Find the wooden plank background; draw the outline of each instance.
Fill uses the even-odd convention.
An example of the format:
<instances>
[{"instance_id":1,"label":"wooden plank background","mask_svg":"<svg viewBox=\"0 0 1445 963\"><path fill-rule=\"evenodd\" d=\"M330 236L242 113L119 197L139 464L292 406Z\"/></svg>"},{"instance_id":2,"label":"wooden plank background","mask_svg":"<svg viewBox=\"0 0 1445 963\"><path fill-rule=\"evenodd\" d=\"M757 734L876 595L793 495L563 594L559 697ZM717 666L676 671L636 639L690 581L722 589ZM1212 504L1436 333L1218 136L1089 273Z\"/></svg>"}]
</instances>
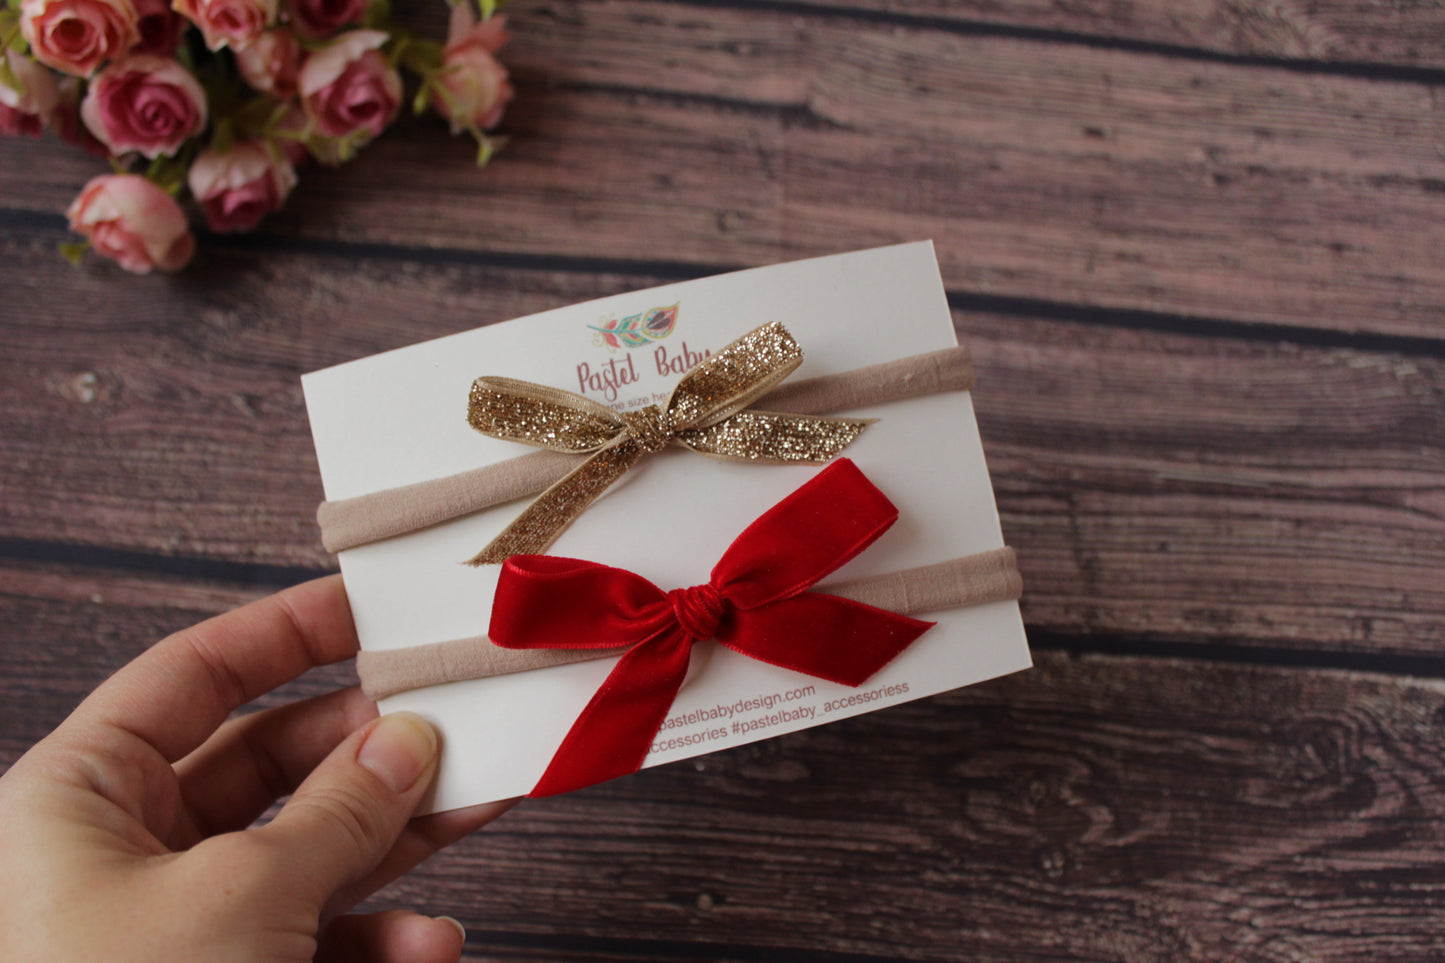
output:
<instances>
[{"instance_id":1,"label":"wooden plank background","mask_svg":"<svg viewBox=\"0 0 1445 963\"><path fill-rule=\"evenodd\" d=\"M975 401L1007 539L1019 549L1038 669L1008 679L525 806L378 897L464 920L472 960L1429 960L1445 957L1445 777L1445 6L1420 2L1212 0L1001 4L970 0L518 0L508 58L518 82L505 151L484 172L434 123L409 120L341 172L307 172L288 208L251 237L205 238L198 264L178 278L131 278L95 260L74 271L56 256L64 206L99 165L59 142L0 139L0 723L0 766L54 726L93 685L165 632L335 566L318 544L312 514L320 489L297 377L303 371L532 311L679 278L896 241L934 238L959 333L980 363ZM413 0L407 16L436 33L446 16L441 0ZM336 669L288 687L271 702L347 683Z\"/></svg>"}]
</instances>

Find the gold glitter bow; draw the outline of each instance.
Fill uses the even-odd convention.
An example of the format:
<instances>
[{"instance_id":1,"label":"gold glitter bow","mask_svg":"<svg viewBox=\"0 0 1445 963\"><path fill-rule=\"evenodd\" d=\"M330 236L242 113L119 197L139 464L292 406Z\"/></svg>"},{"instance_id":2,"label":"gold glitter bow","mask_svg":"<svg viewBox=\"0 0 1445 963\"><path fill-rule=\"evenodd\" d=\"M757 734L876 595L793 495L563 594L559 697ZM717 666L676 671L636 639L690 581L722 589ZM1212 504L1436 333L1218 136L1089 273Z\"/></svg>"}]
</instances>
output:
<instances>
[{"instance_id":1,"label":"gold glitter bow","mask_svg":"<svg viewBox=\"0 0 1445 963\"><path fill-rule=\"evenodd\" d=\"M468 564L500 563L513 554L543 553L586 508L645 454L674 444L711 457L771 464L829 461L858 436L871 419L850 419L742 410L780 383L802 363L802 350L782 325L774 322L753 330L694 367L677 384L666 403L620 413L577 394L528 382L496 377L477 378L470 391L469 423L483 434L557 451L594 454L549 488Z\"/></svg>"}]
</instances>

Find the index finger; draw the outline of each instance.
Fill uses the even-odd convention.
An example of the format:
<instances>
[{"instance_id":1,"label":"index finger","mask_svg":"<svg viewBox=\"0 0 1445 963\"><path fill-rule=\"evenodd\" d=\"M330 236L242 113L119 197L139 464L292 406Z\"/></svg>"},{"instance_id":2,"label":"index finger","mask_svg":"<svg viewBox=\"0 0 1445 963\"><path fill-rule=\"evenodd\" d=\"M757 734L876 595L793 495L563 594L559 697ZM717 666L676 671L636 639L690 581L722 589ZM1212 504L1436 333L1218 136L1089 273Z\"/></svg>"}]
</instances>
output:
<instances>
[{"instance_id":1,"label":"index finger","mask_svg":"<svg viewBox=\"0 0 1445 963\"><path fill-rule=\"evenodd\" d=\"M81 704L66 725L106 724L137 735L173 763L200 745L236 708L317 666L342 661L356 654L358 642L341 575L332 575L293 587L164 638L111 677Z\"/></svg>"}]
</instances>

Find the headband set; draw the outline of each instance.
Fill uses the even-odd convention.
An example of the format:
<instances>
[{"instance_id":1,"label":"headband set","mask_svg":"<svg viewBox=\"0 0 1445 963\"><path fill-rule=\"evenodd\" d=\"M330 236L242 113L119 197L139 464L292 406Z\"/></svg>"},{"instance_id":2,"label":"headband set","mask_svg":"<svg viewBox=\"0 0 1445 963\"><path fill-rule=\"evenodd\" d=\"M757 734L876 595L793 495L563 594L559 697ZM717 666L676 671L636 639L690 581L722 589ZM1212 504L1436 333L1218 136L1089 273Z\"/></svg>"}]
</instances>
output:
<instances>
[{"instance_id":1,"label":"headband set","mask_svg":"<svg viewBox=\"0 0 1445 963\"><path fill-rule=\"evenodd\" d=\"M672 444L715 457L771 463L826 461L857 437L869 421L816 417L813 412L972 386L971 368L960 348L773 390L801 361L801 351L781 325L771 323L740 338L684 375L665 405L619 414L578 395L510 379L480 378L473 384L468 419L479 431L552 449L483 470L322 506L323 539L332 551L399 534L545 488L542 495L471 563L503 562L488 636L359 654L358 667L366 693L375 700L408 689L596 658L620 658L568 733L531 796L569 791L639 770L685 678L693 642L711 639L750 658L849 686L861 685L933 625L908 614L1018 598L1022 587L1012 550L1005 548L932 565L812 590L820 580L864 550L896 521L899 512L849 459L837 461L760 517L731 544L703 585L665 592L636 574L590 562L540 555L591 502L645 454ZM760 398L785 412L749 408Z\"/></svg>"},{"instance_id":2,"label":"headband set","mask_svg":"<svg viewBox=\"0 0 1445 963\"><path fill-rule=\"evenodd\" d=\"M764 463L826 462L862 431L868 420L805 417L832 410L846 410L974 386L973 370L966 350L958 346L838 374L780 384L801 363L802 351L780 323L769 323L750 332L699 363L680 380L665 406L620 414L574 393L510 379L483 377L473 383L468 414L470 425L488 435L546 449L458 474L323 504L316 511L324 548L333 553L413 532L531 495L544 495L472 562L503 561L498 542L510 541L512 553L543 552L601 491L647 452L671 444L715 457ZM528 531L528 540L512 539L520 528ZM576 500L561 505L558 495Z\"/></svg>"}]
</instances>

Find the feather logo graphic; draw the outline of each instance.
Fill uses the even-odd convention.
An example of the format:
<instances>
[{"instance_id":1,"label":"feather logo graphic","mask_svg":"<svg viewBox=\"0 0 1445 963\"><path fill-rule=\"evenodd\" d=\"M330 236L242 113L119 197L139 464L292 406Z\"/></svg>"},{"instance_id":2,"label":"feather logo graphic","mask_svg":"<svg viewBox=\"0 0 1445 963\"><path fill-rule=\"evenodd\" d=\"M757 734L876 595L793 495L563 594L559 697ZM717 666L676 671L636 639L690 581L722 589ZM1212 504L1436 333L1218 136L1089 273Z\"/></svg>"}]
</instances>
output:
<instances>
[{"instance_id":1,"label":"feather logo graphic","mask_svg":"<svg viewBox=\"0 0 1445 963\"><path fill-rule=\"evenodd\" d=\"M599 325L587 325L598 334L593 337L594 344L606 346L611 353L623 347L629 349L644 346L669 336L675 328L679 311L680 302L668 307L654 307L645 312L619 319L615 316L602 320Z\"/></svg>"}]
</instances>

